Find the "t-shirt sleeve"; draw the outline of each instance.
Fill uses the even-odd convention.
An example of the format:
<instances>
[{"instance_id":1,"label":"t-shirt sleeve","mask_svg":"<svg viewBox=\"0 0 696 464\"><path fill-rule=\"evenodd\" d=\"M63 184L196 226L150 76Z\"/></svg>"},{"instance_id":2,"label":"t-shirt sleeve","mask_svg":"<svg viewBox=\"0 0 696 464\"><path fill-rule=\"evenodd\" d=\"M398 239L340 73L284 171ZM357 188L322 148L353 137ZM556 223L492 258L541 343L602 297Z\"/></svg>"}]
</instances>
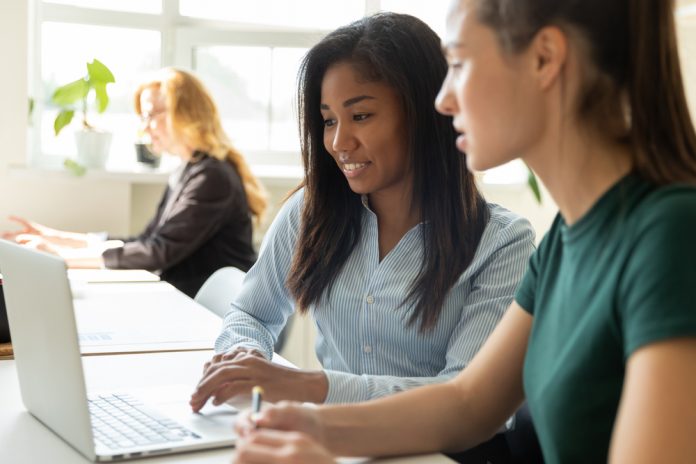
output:
<instances>
[{"instance_id":1,"label":"t-shirt sleeve","mask_svg":"<svg viewBox=\"0 0 696 464\"><path fill-rule=\"evenodd\" d=\"M516 291L514 299L516 303L522 307L526 311L532 315L534 314L534 304L536 287L539 256L539 248L530 256L527 268L519 285Z\"/></svg>"},{"instance_id":2,"label":"t-shirt sleeve","mask_svg":"<svg viewBox=\"0 0 696 464\"><path fill-rule=\"evenodd\" d=\"M544 265L544 261L550 254L549 250L551 242L555 240L558 233L559 223L560 216L557 216L552 224L550 228L541 241L538 247L530 257L523 277L519 284L515 293L514 301L527 312L534 316L535 308L536 294L539 282L539 275Z\"/></svg>"},{"instance_id":3,"label":"t-shirt sleeve","mask_svg":"<svg viewBox=\"0 0 696 464\"><path fill-rule=\"evenodd\" d=\"M650 203L650 213L638 227L619 287L617 302L624 344L624 354L626 358L639 348L647 344L673 338L696 336L696 191L692 188L683 188L671 192Z\"/></svg>"}]
</instances>

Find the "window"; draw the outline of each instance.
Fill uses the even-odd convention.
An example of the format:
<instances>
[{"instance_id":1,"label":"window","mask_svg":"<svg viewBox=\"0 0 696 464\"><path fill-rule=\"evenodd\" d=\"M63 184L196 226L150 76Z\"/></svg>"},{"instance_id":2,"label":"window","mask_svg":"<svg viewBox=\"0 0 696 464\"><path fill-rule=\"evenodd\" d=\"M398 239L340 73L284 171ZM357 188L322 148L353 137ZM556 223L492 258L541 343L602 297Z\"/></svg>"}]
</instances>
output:
<instances>
[{"instance_id":1,"label":"window","mask_svg":"<svg viewBox=\"0 0 696 464\"><path fill-rule=\"evenodd\" d=\"M132 93L142 75L160 67L160 35L157 31L105 26L43 22L41 31L42 43L42 67L43 109L40 122L42 151L46 156L63 157L74 151L73 128L67 128L56 137L53 133L53 122L59 110L49 99L56 87L75 80L86 73L86 62L96 57L108 65L115 75L116 83L109 85L110 102L108 111L100 115L93 108L88 108L88 117L91 124L115 133L112 142L112 154L133 153L133 144L137 135L138 121L133 112ZM79 114L76 113L73 124L78 125Z\"/></svg>"},{"instance_id":2,"label":"window","mask_svg":"<svg viewBox=\"0 0 696 464\"><path fill-rule=\"evenodd\" d=\"M430 0L426 1L420 0L381 0L380 4L381 10L409 14L419 18L430 26L441 38L444 36L446 20L446 14L451 0Z\"/></svg>"},{"instance_id":3,"label":"window","mask_svg":"<svg viewBox=\"0 0 696 464\"><path fill-rule=\"evenodd\" d=\"M96 9L100 9L116 11L146 13L157 14L162 12L162 0L120 0L116 1L110 0L44 0L45 3L49 3L66 5Z\"/></svg>"},{"instance_id":4,"label":"window","mask_svg":"<svg viewBox=\"0 0 696 464\"><path fill-rule=\"evenodd\" d=\"M90 109L89 115L94 125L114 133L107 169L133 170L135 163L134 143L137 139L138 121L133 112L132 94L138 83L163 66L176 66L195 71L212 93L220 111L225 129L234 143L247 157L252 165L300 165L295 97L298 66L304 53L327 32L376 11L395 11L419 16L442 36L448 0L292 0L259 0L252 2L222 2L217 0L36 0L35 43L40 45L33 61L33 82L30 87L35 98L35 113L33 118L32 163L44 166L57 166L75 153L74 132L78 118L57 137L53 133L53 122L58 110L51 102L51 96L56 87L73 81L86 73L85 63L95 58L105 63L114 73L117 82L109 86L110 104L106 112L100 115ZM512 166L490 176L493 182L516 182L526 177Z\"/></svg>"},{"instance_id":5,"label":"window","mask_svg":"<svg viewBox=\"0 0 696 464\"><path fill-rule=\"evenodd\" d=\"M366 5L364 1L326 0L303 0L299 1L277 0L256 0L252 2L232 2L228 5L224 5L218 0L179 0L181 15L186 16L208 19L220 20L246 24L273 26L288 28L323 30L331 30L360 18L365 14Z\"/></svg>"}]
</instances>

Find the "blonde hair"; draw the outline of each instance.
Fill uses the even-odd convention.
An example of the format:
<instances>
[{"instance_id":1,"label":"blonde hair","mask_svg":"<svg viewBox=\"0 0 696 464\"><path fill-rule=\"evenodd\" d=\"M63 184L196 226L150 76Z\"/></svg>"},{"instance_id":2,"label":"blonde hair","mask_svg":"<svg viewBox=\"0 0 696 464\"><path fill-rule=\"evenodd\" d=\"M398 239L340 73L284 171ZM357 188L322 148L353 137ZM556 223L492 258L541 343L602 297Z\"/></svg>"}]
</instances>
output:
<instances>
[{"instance_id":1,"label":"blonde hair","mask_svg":"<svg viewBox=\"0 0 696 464\"><path fill-rule=\"evenodd\" d=\"M140 85L134 94L134 104L136 113L141 115L140 96L145 89L158 89L165 98L167 115L174 137L184 144L218 159L230 162L236 169L240 176L246 193L249 209L256 219L257 223L262 219L268 203L268 196L264 187L251 171L249 166L241 153L233 147L221 124L217 108L210 94L201 81L189 72L173 68L164 68L157 77Z\"/></svg>"}]
</instances>

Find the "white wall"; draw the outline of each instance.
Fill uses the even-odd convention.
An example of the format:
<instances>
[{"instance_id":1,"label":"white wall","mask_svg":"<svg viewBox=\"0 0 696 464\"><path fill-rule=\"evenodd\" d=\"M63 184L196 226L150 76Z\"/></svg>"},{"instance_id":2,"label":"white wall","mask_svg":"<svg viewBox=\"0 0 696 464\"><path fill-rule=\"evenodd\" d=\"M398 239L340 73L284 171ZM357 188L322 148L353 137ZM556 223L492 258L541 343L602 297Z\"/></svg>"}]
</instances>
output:
<instances>
[{"instance_id":1,"label":"white wall","mask_svg":"<svg viewBox=\"0 0 696 464\"><path fill-rule=\"evenodd\" d=\"M119 182L83 179L79 181L61 176L47 178L34 175L17 175L8 171L9 165L20 165L26 162L27 154L28 66L28 2L23 0L2 0L0 4L0 43L3 71L0 75L0 87L3 91L3 100L0 106L0 212L0 231L10 227L5 218L9 214L21 214L60 227L90 230L108 229L116 233L127 233L130 220L130 186Z\"/></svg>"}]
</instances>

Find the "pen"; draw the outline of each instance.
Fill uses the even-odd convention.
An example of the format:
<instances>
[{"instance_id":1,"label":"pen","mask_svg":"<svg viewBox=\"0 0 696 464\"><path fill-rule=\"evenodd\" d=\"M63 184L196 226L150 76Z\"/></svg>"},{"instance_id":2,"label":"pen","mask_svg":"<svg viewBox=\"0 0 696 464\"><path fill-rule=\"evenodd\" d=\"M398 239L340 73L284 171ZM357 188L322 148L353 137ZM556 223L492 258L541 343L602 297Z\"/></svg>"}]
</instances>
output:
<instances>
[{"instance_id":1,"label":"pen","mask_svg":"<svg viewBox=\"0 0 696 464\"><path fill-rule=\"evenodd\" d=\"M254 386L252 390L252 417L254 421L254 428L257 428L256 419L261 410L262 399L263 389L261 386Z\"/></svg>"}]
</instances>

